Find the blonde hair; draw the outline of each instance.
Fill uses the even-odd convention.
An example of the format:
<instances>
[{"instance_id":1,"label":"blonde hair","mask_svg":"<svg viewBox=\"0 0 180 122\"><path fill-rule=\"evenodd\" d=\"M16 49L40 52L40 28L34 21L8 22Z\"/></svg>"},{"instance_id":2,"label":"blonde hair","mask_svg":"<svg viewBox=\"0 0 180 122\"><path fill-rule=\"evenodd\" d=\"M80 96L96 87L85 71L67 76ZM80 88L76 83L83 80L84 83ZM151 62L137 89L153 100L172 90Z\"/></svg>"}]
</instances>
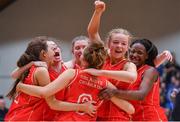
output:
<instances>
[{"instance_id":1,"label":"blonde hair","mask_svg":"<svg viewBox=\"0 0 180 122\"><path fill-rule=\"evenodd\" d=\"M129 44L130 44L132 37L133 37L131 33L125 29L121 28L116 28L114 29L113 29L108 33L106 38L107 44L108 44L111 39L112 34L115 34L113 33L117 34L118 33L123 34L129 37Z\"/></svg>"}]
</instances>

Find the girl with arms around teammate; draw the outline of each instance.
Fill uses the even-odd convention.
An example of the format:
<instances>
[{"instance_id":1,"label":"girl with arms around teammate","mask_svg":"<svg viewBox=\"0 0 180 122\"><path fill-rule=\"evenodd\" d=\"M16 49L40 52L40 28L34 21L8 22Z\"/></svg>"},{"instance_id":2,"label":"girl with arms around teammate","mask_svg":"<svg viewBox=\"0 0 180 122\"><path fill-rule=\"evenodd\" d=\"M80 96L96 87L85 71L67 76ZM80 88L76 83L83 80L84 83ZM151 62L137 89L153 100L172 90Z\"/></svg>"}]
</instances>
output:
<instances>
[{"instance_id":1,"label":"girl with arms around teammate","mask_svg":"<svg viewBox=\"0 0 180 122\"><path fill-rule=\"evenodd\" d=\"M8 121L17 121L24 120L28 121L33 120L33 121L37 120L46 120L46 116L49 116L45 113L49 110L48 105L53 109L62 110L70 110L68 111L74 110L74 111L79 109L83 111L91 110L95 110L93 109L87 109L92 106L89 103L88 105L84 104L80 105L81 104L70 104L63 102L58 101L52 96L48 98L44 99L31 96L28 95L21 92L16 92L16 85L21 81L26 84L33 85L45 86L46 85L50 82L49 75L47 69L44 67L36 67L33 65L22 74L20 78L16 80L12 89L8 94L9 98L13 98L13 101L7 115L6 116L5 120ZM53 45L54 44L49 38L43 37L37 37L32 40L29 44L25 52L20 58L17 63L19 67L20 67L24 66L32 61L43 61L47 63L48 67L53 63L54 57L54 51L55 49ZM60 106L60 109L56 106ZM42 79L45 78L46 80ZM47 105L46 102L49 104Z\"/></svg>"},{"instance_id":2,"label":"girl with arms around teammate","mask_svg":"<svg viewBox=\"0 0 180 122\"><path fill-rule=\"evenodd\" d=\"M137 80L133 83L130 86L128 90L124 90L120 89L116 90L108 89L105 90L100 93L100 97L105 98L109 98L113 96L116 96L123 99L130 100L135 107L135 114L133 114L132 119L134 121L167 121L167 119L164 110L160 107L159 86L160 82L159 75L157 71L154 67L155 67L154 61L158 53L157 49L154 44L150 41L146 39L137 39L130 45L129 54L129 59L137 66L138 76Z\"/></svg>"},{"instance_id":3,"label":"girl with arms around teammate","mask_svg":"<svg viewBox=\"0 0 180 122\"><path fill-rule=\"evenodd\" d=\"M92 101L96 102L94 104L98 106L101 104L101 101L99 100L97 95L101 89L108 87L111 88L115 88L111 83L107 82L107 80L103 77L95 77L83 72L83 70L77 69L68 69L59 76L56 80L44 87L33 86L20 83L18 85L18 90L22 91L28 94L30 94L36 96L47 97L66 87L68 89L65 96L65 100L69 102L78 103L83 103L87 101ZM102 43L93 43L84 49L82 57L81 55L81 63L84 68L92 68L101 69L104 64L104 60L106 59L106 51ZM95 115L94 117L90 117L89 115L83 113L77 112L64 112L60 115L59 120L67 120L65 121L72 120L82 120L86 121L91 120L96 120L96 112L94 113ZM119 99L118 99L114 97L110 100L116 105L128 113L131 114L135 111L134 110L133 106L126 101Z\"/></svg>"}]
</instances>

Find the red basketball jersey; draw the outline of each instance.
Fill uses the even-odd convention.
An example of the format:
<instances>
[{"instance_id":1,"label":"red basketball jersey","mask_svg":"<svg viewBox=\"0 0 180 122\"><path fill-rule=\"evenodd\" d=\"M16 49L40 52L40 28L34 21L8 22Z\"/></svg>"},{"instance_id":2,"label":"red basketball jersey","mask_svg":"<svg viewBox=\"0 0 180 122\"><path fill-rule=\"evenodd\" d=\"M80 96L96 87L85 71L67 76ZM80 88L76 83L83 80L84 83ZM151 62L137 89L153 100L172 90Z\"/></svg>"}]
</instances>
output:
<instances>
[{"instance_id":1,"label":"red basketball jersey","mask_svg":"<svg viewBox=\"0 0 180 122\"><path fill-rule=\"evenodd\" d=\"M134 118L131 118L135 121L167 121L167 119L165 115L164 111L160 106L160 102L159 89L160 79L158 78L156 82L154 82L152 87L151 89L143 101L138 101L136 100L132 101L132 103L134 106L136 111L135 112L132 117ZM145 65L138 69L138 77L136 81L130 85L129 89L131 90L135 90L139 89L140 85L141 84L144 72L150 68L151 68L150 66L146 65Z\"/></svg>"},{"instance_id":2,"label":"red basketball jersey","mask_svg":"<svg viewBox=\"0 0 180 122\"><path fill-rule=\"evenodd\" d=\"M50 109L49 105L47 109L46 108L47 112L46 110L46 116L45 120L47 121L56 120L59 118L59 114L61 114L61 111L57 111ZM61 66L61 71L59 72L54 71L56 70L50 69L48 70L51 82L52 81L53 81L62 73L67 69L65 65L63 63ZM64 89L60 91L55 94L56 99L62 101L64 100L65 90L66 89Z\"/></svg>"},{"instance_id":3,"label":"red basketball jersey","mask_svg":"<svg viewBox=\"0 0 180 122\"><path fill-rule=\"evenodd\" d=\"M5 120L8 121L32 121L45 120L45 113L47 106L47 104L44 99L35 97L25 94L21 92L19 92L12 103L8 112L6 115ZM31 85L35 85L34 81L33 80L33 76L36 69L36 67L34 66L32 66L28 75L23 82L23 83Z\"/></svg>"},{"instance_id":4,"label":"red basketball jersey","mask_svg":"<svg viewBox=\"0 0 180 122\"><path fill-rule=\"evenodd\" d=\"M56 70L51 69L47 70L49 71L50 80L53 81L62 73L67 69L65 65L63 63L61 66L61 71L59 72L54 71ZM64 98L65 90L62 90L58 92L55 94L56 99L60 100L64 100Z\"/></svg>"},{"instance_id":5,"label":"red basketball jersey","mask_svg":"<svg viewBox=\"0 0 180 122\"><path fill-rule=\"evenodd\" d=\"M107 81L105 78L101 77L95 78L95 77L90 75L86 73L82 73L81 70L77 69L76 70L76 74L74 78L69 85L67 89L67 91L65 97L65 101L75 103L81 103L89 101L93 101L91 100L98 102L95 104L99 105L102 101L99 101L98 96L97 96L100 90L106 87L107 87ZM60 115L59 120L64 121L88 121L92 120L95 121L96 119L96 115L95 117L91 117L87 114L79 112L64 112Z\"/></svg>"},{"instance_id":6,"label":"red basketball jersey","mask_svg":"<svg viewBox=\"0 0 180 122\"><path fill-rule=\"evenodd\" d=\"M126 112L119 108L114 104L110 101L104 101L103 103L98 110L98 120L107 121L119 121L117 120L122 121L126 121L130 120L130 116ZM113 65L111 63L109 59L105 62L103 69L108 70L123 70L124 66L127 62L127 61L128 60L124 59L117 63ZM130 84L131 83L127 83L120 81L112 79L108 79L108 81L109 81L113 84L119 89L124 89L124 90L128 89L128 88Z\"/></svg>"}]
</instances>

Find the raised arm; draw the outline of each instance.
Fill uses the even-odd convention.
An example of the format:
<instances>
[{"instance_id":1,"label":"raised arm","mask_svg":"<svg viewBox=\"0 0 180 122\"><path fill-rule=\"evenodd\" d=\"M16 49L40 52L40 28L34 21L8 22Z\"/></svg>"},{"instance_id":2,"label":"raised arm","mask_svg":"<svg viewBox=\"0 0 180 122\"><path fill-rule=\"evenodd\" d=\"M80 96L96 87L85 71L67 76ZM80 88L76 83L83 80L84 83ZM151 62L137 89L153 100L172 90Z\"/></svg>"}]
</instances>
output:
<instances>
[{"instance_id":1,"label":"raised arm","mask_svg":"<svg viewBox=\"0 0 180 122\"><path fill-rule=\"evenodd\" d=\"M92 42L96 42L97 43L98 41L102 42L100 37L99 32L100 21L102 14L105 10L105 3L102 1L98 1L100 0L96 1L95 0L94 6L95 4L95 9L92 17L88 26L88 29L87 29L89 37Z\"/></svg>"},{"instance_id":2,"label":"raised arm","mask_svg":"<svg viewBox=\"0 0 180 122\"><path fill-rule=\"evenodd\" d=\"M172 61L172 57L173 58L171 53L169 52L171 51L166 50L164 51L160 54L158 55L154 61L155 66L157 67L164 63L166 61Z\"/></svg>"},{"instance_id":3,"label":"raised arm","mask_svg":"<svg viewBox=\"0 0 180 122\"><path fill-rule=\"evenodd\" d=\"M135 109L133 105L127 101L122 99L117 98L119 97L114 96L109 99L117 106L129 114L133 114L135 111ZM108 87L109 89L113 89L116 90L116 88L112 83L108 82Z\"/></svg>"},{"instance_id":4,"label":"raised arm","mask_svg":"<svg viewBox=\"0 0 180 122\"><path fill-rule=\"evenodd\" d=\"M21 83L18 84L17 89L25 93L32 95L32 96L43 97L45 98L50 96L65 88L69 83L71 81L75 74L75 70L73 69L69 69L67 70L60 75L59 76L59 77L52 82L47 85L43 87L39 86L34 86ZM42 81L47 79L41 75L40 76L42 77Z\"/></svg>"}]
</instances>

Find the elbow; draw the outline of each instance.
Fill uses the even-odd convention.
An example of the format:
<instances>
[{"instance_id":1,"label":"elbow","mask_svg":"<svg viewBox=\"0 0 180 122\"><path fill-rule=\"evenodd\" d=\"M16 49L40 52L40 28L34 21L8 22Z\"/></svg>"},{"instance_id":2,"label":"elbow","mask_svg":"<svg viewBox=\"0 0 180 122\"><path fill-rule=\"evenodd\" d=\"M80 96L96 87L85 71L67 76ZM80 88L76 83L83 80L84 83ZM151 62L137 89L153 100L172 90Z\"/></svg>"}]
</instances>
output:
<instances>
[{"instance_id":1,"label":"elbow","mask_svg":"<svg viewBox=\"0 0 180 122\"><path fill-rule=\"evenodd\" d=\"M96 32L91 29L88 29L88 34L90 38L93 38Z\"/></svg>"},{"instance_id":2,"label":"elbow","mask_svg":"<svg viewBox=\"0 0 180 122\"><path fill-rule=\"evenodd\" d=\"M131 77L129 79L130 83L134 83L137 79L137 74L133 73L135 74L131 74Z\"/></svg>"},{"instance_id":3,"label":"elbow","mask_svg":"<svg viewBox=\"0 0 180 122\"><path fill-rule=\"evenodd\" d=\"M50 95L46 89L45 90L41 89L43 90L40 90L40 92L39 96L42 98L46 98L50 96Z\"/></svg>"},{"instance_id":4,"label":"elbow","mask_svg":"<svg viewBox=\"0 0 180 122\"><path fill-rule=\"evenodd\" d=\"M52 104L48 104L50 108L50 109L55 110L56 110L56 107Z\"/></svg>"},{"instance_id":5,"label":"elbow","mask_svg":"<svg viewBox=\"0 0 180 122\"><path fill-rule=\"evenodd\" d=\"M49 101L47 102L49 107L51 108L49 109L56 110L57 110L55 105L53 101Z\"/></svg>"},{"instance_id":6,"label":"elbow","mask_svg":"<svg viewBox=\"0 0 180 122\"><path fill-rule=\"evenodd\" d=\"M135 109L133 105L130 105L127 110L126 112L131 115L132 114L136 113L135 112Z\"/></svg>"},{"instance_id":7,"label":"elbow","mask_svg":"<svg viewBox=\"0 0 180 122\"><path fill-rule=\"evenodd\" d=\"M91 28L89 25L87 29L88 35L91 35L93 32L92 28Z\"/></svg>"},{"instance_id":8,"label":"elbow","mask_svg":"<svg viewBox=\"0 0 180 122\"><path fill-rule=\"evenodd\" d=\"M126 107L125 111L128 115L129 113L130 115L135 113L135 109L133 105L131 104L130 104Z\"/></svg>"},{"instance_id":9,"label":"elbow","mask_svg":"<svg viewBox=\"0 0 180 122\"><path fill-rule=\"evenodd\" d=\"M18 76L13 72L10 74L11 78L16 79L18 79Z\"/></svg>"},{"instance_id":10,"label":"elbow","mask_svg":"<svg viewBox=\"0 0 180 122\"><path fill-rule=\"evenodd\" d=\"M94 36L98 33L96 29L92 27L89 26L87 29L87 30L89 37L94 38L92 37L96 37Z\"/></svg>"}]
</instances>

